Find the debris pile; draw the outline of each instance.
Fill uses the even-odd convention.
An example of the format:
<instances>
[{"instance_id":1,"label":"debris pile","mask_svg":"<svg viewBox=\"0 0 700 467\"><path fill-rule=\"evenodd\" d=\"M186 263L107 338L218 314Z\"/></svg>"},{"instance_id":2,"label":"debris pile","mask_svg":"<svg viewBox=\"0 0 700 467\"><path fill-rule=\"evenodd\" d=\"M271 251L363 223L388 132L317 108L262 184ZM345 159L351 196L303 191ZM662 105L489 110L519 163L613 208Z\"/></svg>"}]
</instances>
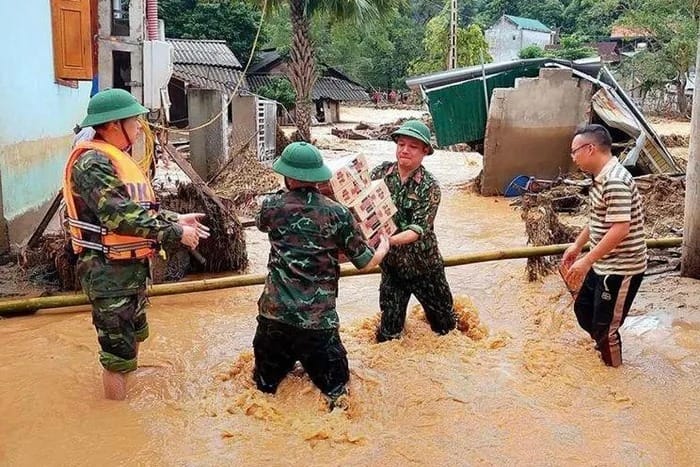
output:
<instances>
[{"instance_id":1,"label":"debris pile","mask_svg":"<svg viewBox=\"0 0 700 467\"><path fill-rule=\"evenodd\" d=\"M648 175L635 178L638 188L643 198L645 217L645 229L647 237L655 238L681 235L683 230L684 208L686 185L685 177L673 177L666 175Z\"/></svg>"},{"instance_id":2,"label":"debris pile","mask_svg":"<svg viewBox=\"0 0 700 467\"><path fill-rule=\"evenodd\" d=\"M253 150L247 149L235 156L236 160L232 161L226 169L219 173L217 177L210 182L210 187L221 197L229 200L238 214L244 216L252 216L257 208L257 200L259 196L277 190L280 186L280 178L272 171L271 167L260 162Z\"/></svg>"},{"instance_id":3,"label":"debris pile","mask_svg":"<svg viewBox=\"0 0 700 467\"><path fill-rule=\"evenodd\" d=\"M167 196L161 200L161 205L166 209L181 213L194 212L204 212L206 216L203 222L210 228L211 237L200 241L197 251L207 260L203 265L201 261L191 262L193 271L204 272L243 271L248 264L244 233L240 222L234 212L233 202L224 198L220 199L218 203L206 196L193 184L178 184L177 193ZM183 255L175 255L171 251L169 256L181 259Z\"/></svg>"},{"instance_id":4,"label":"debris pile","mask_svg":"<svg viewBox=\"0 0 700 467\"><path fill-rule=\"evenodd\" d=\"M678 134L672 133L659 136L666 147L688 147L690 144L690 136L685 134Z\"/></svg>"},{"instance_id":5,"label":"debris pile","mask_svg":"<svg viewBox=\"0 0 700 467\"><path fill-rule=\"evenodd\" d=\"M395 131L405 122L411 118L400 118L391 123L378 125L362 122L356 125L354 129L346 129L332 128L330 133L342 139L359 140L391 140L391 134ZM427 114L422 117L422 121L434 132L432 118Z\"/></svg>"},{"instance_id":6,"label":"debris pile","mask_svg":"<svg viewBox=\"0 0 700 467\"><path fill-rule=\"evenodd\" d=\"M553 206L553 200L557 198L550 193L545 192L538 194L528 194L523 197L521 205L522 209L521 217L524 222L529 245L539 246L568 243L574 241L581 228L562 223ZM535 281L556 269L559 258L550 256L528 258L526 268L529 281Z\"/></svg>"}]
</instances>

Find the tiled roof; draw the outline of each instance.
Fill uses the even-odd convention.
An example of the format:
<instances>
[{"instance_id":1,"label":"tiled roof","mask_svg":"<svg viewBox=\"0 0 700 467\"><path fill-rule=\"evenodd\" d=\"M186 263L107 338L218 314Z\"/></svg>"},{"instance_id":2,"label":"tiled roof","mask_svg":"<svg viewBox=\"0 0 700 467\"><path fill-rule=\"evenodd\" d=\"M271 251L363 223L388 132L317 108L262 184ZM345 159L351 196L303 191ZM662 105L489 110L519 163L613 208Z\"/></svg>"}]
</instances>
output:
<instances>
[{"instance_id":1,"label":"tiled roof","mask_svg":"<svg viewBox=\"0 0 700 467\"><path fill-rule=\"evenodd\" d=\"M169 39L166 41L173 45L174 49L174 63L179 64L185 64L208 65L241 68L241 64L223 40L204 40L182 39Z\"/></svg>"},{"instance_id":2,"label":"tiled roof","mask_svg":"<svg viewBox=\"0 0 700 467\"><path fill-rule=\"evenodd\" d=\"M175 77L185 82L194 87L206 89L215 89L227 93L233 91L239 81L243 76L241 72L230 67L200 65L175 63L173 73ZM239 90L247 90L248 86L244 78Z\"/></svg>"},{"instance_id":3,"label":"tiled roof","mask_svg":"<svg viewBox=\"0 0 700 467\"><path fill-rule=\"evenodd\" d=\"M312 90L312 100L325 99L340 101L365 101L369 100L369 96L365 90L360 86L351 82L337 78L331 77L319 77L316 82ZM287 77L282 74L250 74L246 78L248 84L253 92L257 92L258 89L268 84L276 77Z\"/></svg>"},{"instance_id":4,"label":"tiled roof","mask_svg":"<svg viewBox=\"0 0 700 467\"><path fill-rule=\"evenodd\" d=\"M622 25L613 25L610 37L613 38L641 38L653 36L650 32L642 28L627 27Z\"/></svg>"},{"instance_id":5,"label":"tiled roof","mask_svg":"<svg viewBox=\"0 0 700 467\"><path fill-rule=\"evenodd\" d=\"M543 32L550 32L552 30L539 21L534 19L508 15L503 15L508 19L522 29Z\"/></svg>"},{"instance_id":6,"label":"tiled roof","mask_svg":"<svg viewBox=\"0 0 700 467\"><path fill-rule=\"evenodd\" d=\"M341 101L364 101L369 100L369 96L365 90L360 86L356 84L339 78L323 76L317 79L312 91L312 98L317 99L326 98Z\"/></svg>"},{"instance_id":7,"label":"tiled roof","mask_svg":"<svg viewBox=\"0 0 700 467\"><path fill-rule=\"evenodd\" d=\"M267 67L283 57L274 49L270 50L264 50L258 53L254 64L250 68L251 73L261 72L261 73L265 72Z\"/></svg>"}]
</instances>

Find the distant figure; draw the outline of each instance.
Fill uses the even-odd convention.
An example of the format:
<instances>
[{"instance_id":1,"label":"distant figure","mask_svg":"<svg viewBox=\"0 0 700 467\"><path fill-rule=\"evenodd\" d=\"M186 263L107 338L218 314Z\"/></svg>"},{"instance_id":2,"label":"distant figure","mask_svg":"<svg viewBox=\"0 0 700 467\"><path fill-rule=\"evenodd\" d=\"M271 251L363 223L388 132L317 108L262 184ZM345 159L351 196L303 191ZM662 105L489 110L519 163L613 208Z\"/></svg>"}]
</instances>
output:
<instances>
[{"instance_id":1,"label":"distant figure","mask_svg":"<svg viewBox=\"0 0 700 467\"><path fill-rule=\"evenodd\" d=\"M396 91L392 89L389 94L388 97L388 99L391 104L395 104L397 101L397 95Z\"/></svg>"},{"instance_id":2,"label":"distant figure","mask_svg":"<svg viewBox=\"0 0 700 467\"><path fill-rule=\"evenodd\" d=\"M253 343L255 360L254 379L259 390L268 393L275 393L280 383L299 360L315 385L328 399L329 408L342 407L349 375L347 355L338 331L339 321L336 305L339 277L339 252L343 251L356 268L371 269L379 264L389 249L388 237L384 236L375 252L368 245L348 208L321 194L317 185L330 179L331 171L325 164L319 150L309 143L296 142L287 146L280 157L273 165L273 170L283 176L288 191L266 197L256 218L257 229L267 233L271 246L268 263L268 274L263 292L258 302L258 324Z\"/></svg>"},{"instance_id":3,"label":"distant figure","mask_svg":"<svg viewBox=\"0 0 700 467\"><path fill-rule=\"evenodd\" d=\"M377 108L382 97L380 91L377 90L376 89L372 95L372 101L374 102L375 106L375 108Z\"/></svg>"},{"instance_id":4,"label":"distant figure","mask_svg":"<svg viewBox=\"0 0 700 467\"><path fill-rule=\"evenodd\" d=\"M622 346L619 332L639 288L647 265L647 252L643 226L644 222L641 197L631 175L611 153L612 140L608 130L600 125L588 125L576 131L571 147L571 157L580 169L594 176L593 183L589 193L590 207L590 222L563 255L562 263L567 283L573 285L582 284L575 301L574 310L579 324L596 342L596 347L606 365L616 367L622 364ZM584 257L578 258L584 245L590 241L591 249Z\"/></svg>"}]
</instances>

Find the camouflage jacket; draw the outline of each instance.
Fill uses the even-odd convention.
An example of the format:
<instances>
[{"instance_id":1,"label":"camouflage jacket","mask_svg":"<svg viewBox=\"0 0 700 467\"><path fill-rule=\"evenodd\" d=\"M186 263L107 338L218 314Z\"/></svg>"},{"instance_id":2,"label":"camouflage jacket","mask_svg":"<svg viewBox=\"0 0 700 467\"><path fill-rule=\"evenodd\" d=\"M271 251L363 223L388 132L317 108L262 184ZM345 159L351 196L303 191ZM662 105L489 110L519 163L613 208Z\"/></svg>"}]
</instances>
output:
<instances>
[{"instance_id":1,"label":"camouflage jacket","mask_svg":"<svg viewBox=\"0 0 700 467\"><path fill-rule=\"evenodd\" d=\"M443 263L434 229L434 222L441 198L441 193L439 185L435 178L421 165L403 184L400 177L397 162L385 162L371 171L372 180L383 179L387 185L392 195L392 199L397 208L397 213L393 216L399 232L411 229L421 236L413 243L403 245L393 246L385 257L382 266L383 270L409 279L417 277L441 267Z\"/></svg>"},{"instance_id":2,"label":"camouflage jacket","mask_svg":"<svg viewBox=\"0 0 700 467\"><path fill-rule=\"evenodd\" d=\"M156 240L165 245L178 242L182 236L182 227L176 224L177 214L165 211L154 215L130 199L126 188L117 176L115 171L108 158L95 151L87 151L76 162L72 172L73 191L79 219L93 224L104 225L107 229L123 234L143 237ZM148 260L124 261L108 261L101 252L85 249L80 255L77 270L84 291L90 298L123 296L137 293L145 288L149 269ZM91 241L99 241L98 235L83 231L84 238Z\"/></svg>"},{"instance_id":3,"label":"camouflage jacket","mask_svg":"<svg viewBox=\"0 0 700 467\"><path fill-rule=\"evenodd\" d=\"M257 228L268 234L271 247L268 263L268 274L263 292L258 302L259 312L261 316L305 329L328 329L338 327L339 322L336 310L336 301L340 268L338 258L339 250L344 251L354 265L359 268L366 266L373 256L373 252L364 239L353 217L346 207L312 189L303 188L269 196L263 202L256 219Z\"/></svg>"}]
</instances>

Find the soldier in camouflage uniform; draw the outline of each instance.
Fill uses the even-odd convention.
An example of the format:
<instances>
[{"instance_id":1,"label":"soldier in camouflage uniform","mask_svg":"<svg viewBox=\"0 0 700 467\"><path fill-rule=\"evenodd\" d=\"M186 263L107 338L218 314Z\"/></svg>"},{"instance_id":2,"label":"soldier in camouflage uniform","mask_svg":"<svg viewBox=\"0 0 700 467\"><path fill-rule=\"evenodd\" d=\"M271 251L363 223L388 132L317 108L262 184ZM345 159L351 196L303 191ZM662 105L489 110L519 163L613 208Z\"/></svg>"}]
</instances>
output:
<instances>
[{"instance_id":1,"label":"soldier in camouflage uniform","mask_svg":"<svg viewBox=\"0 0 700 467\"><path fill-rule=\"evenodd\" d=\"M268 264L269 271L264 290L258 302L259 313L257 330L253 342L255 358L254 380L261 391L275 393L280 382L299 360L315 384L328 398L331 410L338 402L338 398L346 392L345 386L349 378L347 355L338 332L339 321L336 306L339 276L339 252L343 250L356 268L368 269L377 266L388 250L388 239L384 236L375 253L368 245L350 212L346 207L321 194L315 185L330 180L331 171L323 162L320 152L311 144L300 142L288 145L273 166L273 170L285 177L287 191L266 197L256 218L257 227L268 234L271 246Z\"/></svg>"},{"instance_id":2,"label":"soldier in camouflage uniform","mask_svg":"<svg viewBox=\"0 0 700 467\"><path fill-rule=\"evenodd\" d=\"M103 251L86 248L79 255L77 269L82 288L91 301L93 323L97 331L100 347L99 360L103 367L103 384L107 399L123 400L126 396L126 374L137 368L138 343L146 339L149 333L145 310L146 299L145 291L149 273L148 259L128 260L110 260ZM64 198L72 197L79 221L103 227L109 232L152 240L161 245L177 242L196 249L199 239L208 237L208 229L199 223L202 214L179 214L162 211L158 213L147 209L132 200L126 186L118 176L109 158L97 150L86 150L68 170L70 187L64 188ZM148 111L128 92L118 89L101 91L90 100L87 115L80 127L93 127L96 131L95 139L109 144L125 152L129 151L140 130L137 117ZM85 241L100 242L100 234L87 232L81 236Z\"/></svg>"},{"instance_id":3,"label":"soldier in camouflage uniform","mask_svg":"<svg viewBox=\"0 0 700 467\"><path fill-rule=\"evenodd\" d=\"M433 331L442 335L455 328L456 323L451 292L445 276L444 265L433 226L441 198L440 188L436 180L422 165L423 158L433 152L430 142L430 130L420 120L406 121L392 136L396 144L396 162L385 162L371 171L371 179L384 179L392 195L392 199L398 210L393 218L399 230L389 239L391 248L381 265L382 273L380 288L381 320L376 339L381 342L399 337L404 327L407 307L411 294L415 295L425 311L427 319Z\"/></svg>"}]
</instances>

